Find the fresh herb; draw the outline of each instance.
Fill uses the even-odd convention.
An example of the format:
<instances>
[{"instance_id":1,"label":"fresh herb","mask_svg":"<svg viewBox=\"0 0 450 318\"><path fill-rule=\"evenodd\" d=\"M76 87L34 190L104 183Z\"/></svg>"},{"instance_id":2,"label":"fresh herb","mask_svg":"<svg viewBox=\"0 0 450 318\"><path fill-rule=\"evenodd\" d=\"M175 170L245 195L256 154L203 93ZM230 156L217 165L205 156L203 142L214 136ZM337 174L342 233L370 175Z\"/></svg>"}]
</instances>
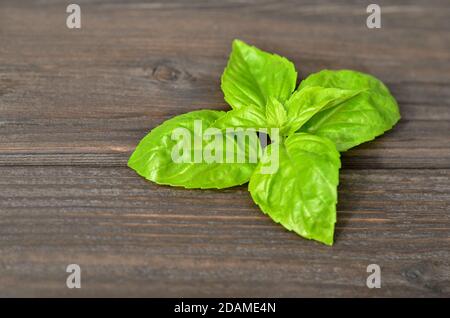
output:
<instances>
[{"instance_id":1,"label":"fresh herb","mask_svg":"<svg viewBox=\"0 0 450 318\"><path fill-rule=\"evenodd\" d=\"M340 157L339 153L376 137L391 129L400 118L397 102L383 83L372 76L351 70L324 70L304 78L296 90L297 73L292 62L283 57L262 51L239 40L235 40L229 61L222 76L221 86L226 100L233 110L226 112L207 110L195 111L170 119L154 129L143 138L130 158L128 165L143 177L156 183L189 188L226 188L249 182L249 191L254 201L276 222L304 237L332 245L336 218L337 188L339 180ZM228 133L229 128L266 129L271 139L271 144L262 149L264 145L248 143L244 144ZM241 149L244 158L236 163L228 159L228 154ZM174 152L188 146L189 151L183 151L182 158L191 159L180 162L174 161ZM179 127L192 134L177 140ZM215 160L196 160L208 152ZM274 164L275 159L277 169L267 174L267 167ZM253 150L259 154L256 160L251 160ZM218 134L225 131L225 140L219 139ZM226 151L216 151L226 143ZM256 132L250 132L247 137L256 137Z\"/></svg>"}]
</instances>

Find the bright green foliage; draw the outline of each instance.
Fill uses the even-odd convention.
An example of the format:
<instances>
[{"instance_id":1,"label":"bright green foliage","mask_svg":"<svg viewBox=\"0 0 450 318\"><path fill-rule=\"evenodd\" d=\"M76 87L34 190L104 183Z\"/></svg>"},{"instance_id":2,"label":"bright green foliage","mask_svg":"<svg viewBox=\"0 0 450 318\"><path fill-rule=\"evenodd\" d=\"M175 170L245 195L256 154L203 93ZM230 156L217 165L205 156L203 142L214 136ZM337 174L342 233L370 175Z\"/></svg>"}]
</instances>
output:
<instances>
[{"instance_id":1,"label":"bright green foliage","mask_svg":"<svg viewBox=\"0 0 450 318\"><path fill-rule=\"evenodd\" d=\"M358 95L334 107L322 111L317 114L301 128L301 131L307 132L331 139L336 145L338 151L344 151L362 143L373 139L393 127L400 118L398 106L396 101L382 82L370 75L348 70L333 71L329 70L325 70L311 75L300 83L299 92L309 87L319 85L325 88L329 88L361 91Z\"/></svg>"},{"instance_id":2,"label":"bright green foliage","mask_svg":"<svg viewBox=\"0 0 450 318\"><path fill-rule=\"evenodd\" d=\"M233 41L233 49L227 66L222 76L222 82L221 86L227 102L234 109L239 109L251 105L255 105L263 109L271 96L283 103L288 99L294 90L296 85L297 75L293 63L283 57L265 52L238 40Z\"/></svg>"},{"instance_id":3,"label":"bright green foliage","mask_svg":"<svg viewBox=\"0 0 450 318\"><path fill-rule=\"evenodd\" d=\"M266 154L254 172L249 183L249 190L254 201L259 205L263 212L267 214L276 222L306 238L314 239L329 245L333 244L334 225L336 221L336 211L338 176L340 165L339 154L332 142L321 137L303 133L297 133L288 137L279 149L279 167L276 173L263 175L260 171L264 165L270 164L269 156L274 144L269 145L265 150Z\"/></svg>"},{"instance_id":4,"label":"bright green foliage","mask_svg":"<svg viewBox=\"0 0 450 318\"><path fill-rule=\"evenodd\" d=\"M226 113L210 110L202 110L188 113L174 117L155 128L141 140L128 162L128 166L135 170L141 176L156 183L175 186L182 186L186 188L226 188L247 183L257 163L250 163L247 157L244 163L226 163L226 152L222 152L219 162L213 162L209 163L202 160L198 163L194 161L196 157L203 158L206 151L217 142L221 142L223 149L226 149L225 142L236 142L230 138L218 140L213 136L209 139L205 136L198 136L201 144L195 144L194 121L198 119L202 126L202 131L205 132L212 122ZM190 143L192 152L188 154L191 162L183 163L177 163L173 161L172 152L183 149L186 143ZM180 136L174 140L172 136L174 129L185 128L192 133L190 138L184 138ZM236 144L233 149L238 149ZM252 144L246 143L247 147Z\"/></svg>"},{"instance_id":5,"label":"bright green foliage","mask_svg":"<svg viewBox=\"0 0 450 318\"><path fill-rule=\"evenodd\" d=\"M397 102L383 83L371 75L349 70L323 70L304 79L296 90L297 73L292 62L283 57L262 51L239 40L235 40L228 64L222 76L221 86L226 100L233 110L226 112L208 110L196 111L170 119L152 130L139 144L127 164L143 177L157 183L190 188L225 188L249 182L249 190L254 201L276 222L306 238L316 240L329 245L333 244L340 162L339 153L377 137L393 127L400 118ZM196 136L195 123L201 119L201 131L212 130L222 133L231 129L279 129L279 136L270 135L272 143L264 149L262 157L258 156L259 163L249 162L252 151L261 152L260 144L241 143L232 135L225 133L225 140L219 140L210 135ZM204 159L200 162L178 163L173 161L173 149L181 148L187 144L194 145L191 153L182 155L194 157L220 143L229 143L233 147L221 153L215 152L215 161ZM231 163L225 160L231 149L235 151L242 150L245 155L245 162ZM173 132L181 127L194 134L192 139L173 139ZM268 174L266 168L274 166L275 170ZM248 135L257 136L251 130Z\"/></svg>"}]
</instances>

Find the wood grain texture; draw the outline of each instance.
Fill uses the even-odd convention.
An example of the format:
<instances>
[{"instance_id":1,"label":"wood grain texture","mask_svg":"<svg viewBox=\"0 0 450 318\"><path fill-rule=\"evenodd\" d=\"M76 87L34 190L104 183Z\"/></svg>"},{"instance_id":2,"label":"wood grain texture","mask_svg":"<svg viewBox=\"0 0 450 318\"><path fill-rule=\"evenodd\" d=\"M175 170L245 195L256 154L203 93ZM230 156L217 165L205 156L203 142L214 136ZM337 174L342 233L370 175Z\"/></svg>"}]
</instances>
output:
<instances>
[{"instance_id":1,"label":"wood grain texture","mask_svg":"<svg viewBox=\"0 0 450 318\"><path fill-rule=\"evenodd\" d=\"M332 248L302 238L281 228L260 212L252 201L245 187L218 191L186 190L155 185L135 176L134 172L126 168L54 167L2 167L0 171L0 207L2 214L0 221L0 278L3 295L69 295L186 296L371 296L375 295L394 296L444 296L450 293L450 259L449 170L443 170L360 170L344 170L341 175L336 242ZM66 288L64 266L74 261L85 270L83 289L75 292ZM383 289L375 291L365 287L366 266L372 263L380 264L383 272Z\"/></svg>"},{"instance_id":2,"label":"wood grain texture","mask_svg":"<svg viewBox=\"0 0 450 318\"><path fill-rule=\"evenodd\" d=\"M450 3L446 1L378 1L382 9L382 29L370 30L365 26L367 1L298 1L252 0L138 1L111 0L77 1L82 10L82 29L70 30L65 27L65 0L22 1L2 0L0 10L0 296L349 296L450 296ZM202 108L227 110L220 88L220 77L235 37L285 56L294 62L301 78L325 68L346 68L371 73L385 82L399 102L402 119L392 131L344 154L339 195L336 243L332 248L302 239L273 223L252 203L245 186L221 191L195 191L151 185L124 166L135 145L148 131L169 117ZM78 262L83 269L82 290L70 290L65 287L65 265ZM376 263L382 267L382 289L372 290L365 286L367 264Z\"/></svg>"}]
</instances>

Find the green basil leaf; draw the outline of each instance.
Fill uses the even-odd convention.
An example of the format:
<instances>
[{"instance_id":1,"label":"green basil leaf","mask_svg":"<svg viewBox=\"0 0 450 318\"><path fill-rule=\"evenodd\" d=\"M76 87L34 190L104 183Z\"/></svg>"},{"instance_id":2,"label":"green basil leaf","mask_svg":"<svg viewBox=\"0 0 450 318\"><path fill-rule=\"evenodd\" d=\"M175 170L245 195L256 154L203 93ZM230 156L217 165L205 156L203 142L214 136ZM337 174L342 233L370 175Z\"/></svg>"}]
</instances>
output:
<instances>
[{"instance_id":1,"label":"green basil leaf","mask_svg":"<svg viewBox=\"0 0 450 318\"><path fill-rule=\"evenodd\" d=\"M250 179L249 190L254 201L259 205L263 212L267 214L276 222L281 224L286 228L306 238L316 240L332 246L336 217L337 187L339 180L339 173L340 163L339 154L332 142L324 138L304 133L298 133L287 137L284 143L272 143L266 148L263 158ZM278 169L273 168L276 163L278 158Z\"/></svg>"},{"instance_id":2,"label":"green basil leaf","mask_svg":"<svg viewBox=\"0 0 450 318\"><path fill-rule=\"evenodd\" d=\"M265 52L253 46L248 45L242 41L238 40L234 40L232 50L227 67L226 67L222 76L221 86L226 100L233 109L240 109L252 104L262 108L266 106L269 97L273 97L284 104L294 90L296 85L297 74L293 63L285 58L278 55Z\"/></svg>"},{"instance_id":3,"label":"green basil leaf","mask_svg":"<svg viewBox=\"0 0 450 318\"><path fill-rule=\"evenodd\" d=\"M295 132L301 127L313 116L320 111L334 107L347 100L355 96L361 92L360 90L351 90L335 88L327 88L316 86L311 86L295 91L286 103L286 107L288 110L288 115L289 119L286 125L287 134L289 135Z\"/></svg>"},{"instance_id":4,"label":"green basil leaf","mask_svg":"<svg viewBox=\"0 0 450 318\"><path fill-rule=\"evenodd\" d=\"M218 118L212 125L212 127L223 129L235 127L250 128L261 128L266 127L266 117L264 111L260 108L253 105L249 105L248 107L229 111L224 115Z\"/></svg>"},{"instance_id":5,"label":"green basil leaf","mask_svg":"<svg viewBox=\"0 0 450 318\"><path fill-rule=\"evenodd\" d=\"M280 128L284 125L287 120L287 114L285 109L283 105L276 99L272 97L270 97L266 107L266 114L267 126L270 127L275 127Z\"/></svg>"},{"instance_id":6,"label":"green basil leaf","mask_svg":"<svg viewBox=\"0 0 450 318\"><path fill-rule=\"evenodd\" d=\"M211 126L221 129L224 129L232 127L255 128L255 129L264 128L281 128L287 120L287 114L283 105L279 101L274 98L270 97L268 102L264 110L257 106L251 105L247 106L246 108L236 109L229 111L223 116L219 117Z\"/></svg>"},{"instance_id":7,"label":"green basil leaf","mask_svg":"<svg viewBox=\"0 0 450 318\"><path fill-rule=\"evenodd\" d=\"M221 136L212 135L204 136L212 123L226 112L207 110L200 110L178 116L166 121L154 129L141 140L128 162L128 166L133 169L141 176L156 183L175 186L182 186L186 188L225 188L247 183L256 165L257 158L251 158L252 154L258 154L259 141L254 131L252 136L256 139L257 144L250 142L243 144L235 140L234 136L224 135L223 139L216 139ZM240 149L243 154L243 163L237 163L238 159L234 157L234 163L227 163L227 156L230 152L234 156ZM216 141L223 148L221 153L213 151ZM188 137L178 135L174 139L174 132L188 132ZM190 146L191 152L183 152L179 150L188 145ZM176 163L174 160L174 153L182 153ZM202 130L201 134L195 129L196 125ZM226 144L230 142L231 147L227 148ZM218 153L218 157L213 157ZM188 160L183 162L183 158Z\"/></svg>"},{"instance_id":8,"label":"green basil leaf","mask_svg":"<svg viewBox=\"0 0 450 318\"><path fill-rule=\"evenodd\" d=\"M328 108L314 115L300 130L301 131L325 137L333 141L339 151L344 151L362 143L371 140L392 128L395 123L400 119L400 115L397 103L385 85L373 76L354 71L346 70L335 71L329 70L325 70L311 75L301 82L299 89L302 90L308 87L315 86L348 90L360 90L361 92L355 96L333 108Z\"/></svg>"}]
</instances>

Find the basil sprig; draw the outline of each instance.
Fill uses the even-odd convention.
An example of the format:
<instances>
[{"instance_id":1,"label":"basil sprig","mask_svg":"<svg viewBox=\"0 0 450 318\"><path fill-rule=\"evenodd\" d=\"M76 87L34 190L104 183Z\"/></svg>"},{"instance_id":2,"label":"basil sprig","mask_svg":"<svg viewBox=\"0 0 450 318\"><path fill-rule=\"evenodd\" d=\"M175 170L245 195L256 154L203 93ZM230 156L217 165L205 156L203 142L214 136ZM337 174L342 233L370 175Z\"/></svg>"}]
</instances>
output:
<instances>
[{"instance_id":1,"label":"basil sprig","mask_svg":"<svg viewBox=\"0 0 450 318\"><path fill-rule=\"evenodd\" d=\"M283 57L265 52L240 40L235 40L228 64L222 76L221 86L225 99L233 110L226 112L207 110L195 111L167 120L143 138L130 158L127 165L145 178L156 183L189 188L226 188L249 182L248 191L260 208L276 222L304 237L332 245L336 218L337 188L339 180L340 157L339 153L377 137L393 127L400 118L397 102L383 83L371 75L349 70L323 70L304 79L296 89L297 73L292 62ZM176 163L171 156L177 144L172 137L175 129L182 127L194 133L195 120L201 120L202 129L214 128L218 131L224 131L228 128L277 128L281 138L272 138L272 143L259 152L258 162L245 161L240 163L216 162L198 162ZM197 145L208 148L214 142L212 138L202 136ZM273 163L273 158L277 158L277 169L272 173L267 173L263 170ZM252 145L244 145L245 160L249 155ZM234 138L227 138L228 142L237 143ZM276 151L278 156L271 156Z\"/></svg>"}]
</instances>

